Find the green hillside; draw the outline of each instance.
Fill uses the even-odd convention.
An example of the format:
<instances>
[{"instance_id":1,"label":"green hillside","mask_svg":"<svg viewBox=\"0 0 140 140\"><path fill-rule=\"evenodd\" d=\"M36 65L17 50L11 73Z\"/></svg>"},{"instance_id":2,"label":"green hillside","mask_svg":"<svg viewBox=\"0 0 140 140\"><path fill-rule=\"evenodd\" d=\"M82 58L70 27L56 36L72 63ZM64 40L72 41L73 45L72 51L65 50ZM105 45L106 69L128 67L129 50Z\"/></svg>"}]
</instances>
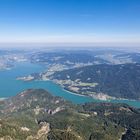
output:
<instances>
[{"instance_id":1,"label":"green hillside","mask_svg":"<svg viewBox=\"0 0 140 140\"><path fill-rule=\"evenodd\" d=\"M111 65L104 64L100 65L95 65L82 67L63 71L59 72L57 72L50 77L52 79L61 85L66 89L80 94L90 95L91 96L95 94L101 93L114 97L118 98L133 99L139 100L140 98L140 65L138 64L129 64Z\"/></svg>"},{"instance_id":2,"label":"green hillside","mask_svg":"<svg viewBox=\"0 0 140 140\"><path fill-rule=\"evenodd\" d=\"M16 96L0 102L0 139L3 140L116 140L120 139L124 140L131 139L132 135L134 140L140 139L140 134L139 136L140 128L140 110L132 108L127 105L123 104L99 103L87 103L83 105L74 105L71 103L66 101L61 98L53 96L46 91L41 89L35 90L31 89L21 93Z\"/></svg>"}]
</instances>

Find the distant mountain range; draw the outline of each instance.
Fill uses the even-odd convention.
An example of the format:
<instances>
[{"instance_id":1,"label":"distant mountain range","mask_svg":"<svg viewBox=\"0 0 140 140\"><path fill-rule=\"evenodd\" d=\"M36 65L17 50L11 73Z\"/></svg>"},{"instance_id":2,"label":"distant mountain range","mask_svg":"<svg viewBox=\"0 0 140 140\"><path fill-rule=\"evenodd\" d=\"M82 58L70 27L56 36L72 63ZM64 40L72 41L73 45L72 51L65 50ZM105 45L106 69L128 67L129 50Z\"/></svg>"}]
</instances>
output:
<instances>
[{"instance_id":1,"label":"distant mountain range","mask_svg":"<svg viewBox=\"0 0 140 140\"><path fill-rule=\"evenodd\" d=\"M66 101L61 98L53 96L46 91L41 89L35 90L31 89L23 92L14 97L1 101L0 102L0 139L3 140L119 140L117 139L126 140L136 140L140 139L140 110L132 108L127 105L123 104L99 103L87 103L83 105L74 105L71 103Z\"/></svg>"},{"instance_id":2,"label":"distant mountain range","mask_svg":"<svg viewBox=\"0 0 140 140\"><path fill-rule=\"evenodd\" d=\"M0 100L0 140L140 140L140 110L129 106L125 104L99 103L85 103L87 104L76 105L59 97L52 96L50 93L42 89L29 89L20 93L16 96L8 98L9 99ZM19 59L47 66L44 72L31 74L31 75L20 79L31 80L30 77L34 80L46 80L50 79L59 84L65 89L76 93L103 99L114 98L134 99L139 100L140 98L140 53L131 53L119 51L99 50L101 51L87 51L84 50L80 51L67 51L43 52L39 51L31 52L16 52L19 54L8 52L0 52L0 56L1 64L3 64L3 58L8 58L4 60L8 63L12 53L12 59L16 63Z\"/></svg>"},{"instance_id":3,"label":"distant mountain range","mask_svg":"<svg viewBox=\"0 0 140 140\"><path fill-rule=\"evenodd\" d=\"M75 63L85 63L102 64L117 64L134 63L140 63L140 53L133 53L135 52L130 53L123 51L122 51L104 50L97 50L99 51L92 49L94 50L89 51L85 50L79 50L75 51L69 50L68 51L64 50L60 51L44 52L37 52L33 53L30 57L31 61L37 63L43 63L56 64L60 64L71 65Z\"/></svg>"}]
</instances>

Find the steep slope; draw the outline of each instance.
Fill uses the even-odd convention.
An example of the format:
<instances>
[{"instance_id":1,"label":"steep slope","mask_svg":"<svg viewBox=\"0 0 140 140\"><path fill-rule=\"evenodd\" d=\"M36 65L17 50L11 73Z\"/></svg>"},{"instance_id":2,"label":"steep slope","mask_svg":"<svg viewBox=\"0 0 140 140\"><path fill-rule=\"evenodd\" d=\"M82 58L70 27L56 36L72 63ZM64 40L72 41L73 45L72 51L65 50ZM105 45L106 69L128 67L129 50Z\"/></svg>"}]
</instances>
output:
<instances>
[{"instance_id":1,"label":"steep slope","mask_svg":"<svg viewBox=\"0 0 140 140\"><path fill-rule=\"evenodd\" d=\"M116 140L121 139L126 140L126 138L130 138L133 136L134 140L136 140L140 138L139 134L140 130L140 110L132 108L127 105L121 104L99 103L98 104L94 103L88 103L84 105L74 105L66 101L61 98L53 96L46 91L41 89L35 90L31 89L23 92L14 97L8 99L0 102L0 139L3 140L96 140L94 139L101 140Z\"/></svg>"}]
</instances>

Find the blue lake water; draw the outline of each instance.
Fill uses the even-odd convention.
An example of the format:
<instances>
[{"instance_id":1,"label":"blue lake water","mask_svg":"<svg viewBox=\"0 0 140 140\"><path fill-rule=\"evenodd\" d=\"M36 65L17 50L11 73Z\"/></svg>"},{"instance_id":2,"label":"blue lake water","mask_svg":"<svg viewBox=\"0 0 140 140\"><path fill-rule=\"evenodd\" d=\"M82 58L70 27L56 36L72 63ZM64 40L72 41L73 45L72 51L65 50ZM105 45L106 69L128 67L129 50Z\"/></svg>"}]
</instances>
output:
<instances>
[{"instance_id":1,"label":"blue lake water","mask_svg":"<svg viewBox=\"0 0 140 140\"><path fill-rule=\"evenodd\" d=\"M65 99L74 102L72 103L77 103L94 102L99 102L99 100L96 100L89 97L75 95L62 89L60 86L50 81L34 81L26 82L18 80L16 80L16 78L22 76L26 76L32 73L45 71L44 70L44 67L40 65L34 64L32 64L28 62L19 62L21 63L16 63L16 66L10 70L6 70L0 71L0 98L6 97L10 97L15 95L19 93L24 90L31 88L42 88L47 90L51 93L56 96L59 96L65 98ZM138 101L120 100L113 100L107 102L120 103L126 103L132 106L140 108L140 102Z\"/></svg>"}]
</instances>

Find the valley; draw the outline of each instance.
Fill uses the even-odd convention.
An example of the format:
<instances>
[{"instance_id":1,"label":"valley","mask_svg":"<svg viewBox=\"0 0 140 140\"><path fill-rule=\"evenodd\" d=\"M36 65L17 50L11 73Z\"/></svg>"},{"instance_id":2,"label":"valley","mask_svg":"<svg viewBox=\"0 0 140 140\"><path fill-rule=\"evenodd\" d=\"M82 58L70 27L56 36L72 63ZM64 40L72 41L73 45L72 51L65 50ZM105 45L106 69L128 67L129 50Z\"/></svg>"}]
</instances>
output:
<instances>
[{"instance_id":1,"label":"valley","mask_svg":"<svg viewBox=\"0 0 140 140\"><path fill-rule=\"evenodd\" d=\"M17 77L17 79L25 81L37 80L46 81L50 80L59 85L66 90L77 94L89 96L101 100L119 99L128 100L139 100L139 79L140 75L139 71L140 55L137 53L131 53L120 51L111 51L107 52L103 50L99 51L95 50L95 51L81 51L67 51L59 52L39 53L31 55L31 62L47 66L47 69L40 73L34 73L30 75L23 77Z\"/></svg>"},{"instance_id":2,"label":"valley","mask_svg":"<svg viewBox=\"0 0 140 140\"><path fill-rule=\"evenodd\" d=\"M0 139L5 140L79 140L125 140L140 139L140 124L139 120L140 116L139 85L140 66L137 57L137 62L133 61L128 61L128 57L121 55L121 61L110 61L107 59L97 55L99 52L93 55L93 52L89 52L89 50L85 56L82 52L69 52L65 51L57 53L51 52L43 54L40 52L29 52L25 51L22 55L18 53L18 56L22 56L25 61L19 61L22 59L15 60L10 64L15 64L8 70L4 70L0 71L0 84L1 86L0 91L1 95L0 106ZM117 56L118 52L113 52L114 60ZM77 60L76 54L81 58ZM123 51L120 53L126 55ZM101 52L100 55L105 53Z\"/></svg>"}]
</instances>

